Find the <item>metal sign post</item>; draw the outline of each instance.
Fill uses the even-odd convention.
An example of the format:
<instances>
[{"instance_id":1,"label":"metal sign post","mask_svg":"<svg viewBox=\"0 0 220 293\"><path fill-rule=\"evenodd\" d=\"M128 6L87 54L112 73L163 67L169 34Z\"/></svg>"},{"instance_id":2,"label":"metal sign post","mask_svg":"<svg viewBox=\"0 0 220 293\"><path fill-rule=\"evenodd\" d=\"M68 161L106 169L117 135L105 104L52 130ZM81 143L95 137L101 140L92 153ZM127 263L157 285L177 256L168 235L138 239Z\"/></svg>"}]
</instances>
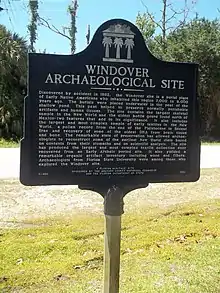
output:
<instances>
[{"instance_id":1,"label":"metal sign post","mask_svg":"<svg viewBox=\"0 0 220 293\"><path fill-rule=\"evenodd\" d=\"M105 215L105 231L104 242L105 240L104 247L104 293L118 293L119 291L119 284L120 262L120 252L121 230L121 216L113 216Z\"/></svg>"},{"instance_id":2,"label":"metal sign post","mask_svg":"<svg viewBox=\"0 0 220 293\"><path fill-rule=\"evenodd\" d=\"M119 293L119 284L120 262L120 252L121 230L121 215L124 213L123 208L123 197L124 195L122 190L116 186L112 186L108 191L105 197L104 202L105 223L104 246L104 293Z\"/></svg>"},{"instance_id":3,"label":"metal sign post","mask_svg":"<svg viewBox=\"0 0 220 293\"><path fill-rule=\"evenodd\" d=\"M124 212L124 204L123 199L126 194L133 190L148 187L148 183L144 184L137 183L134 185L126 186L122 187L113 183L110 188L105 185L93 186L80 185L78 189L87 190L91 190L96 192L102 195L104 199L105 228L104 233L104 280L103 293L119 293L120 265L120 254L121 232L121 216Z\"/></svg>"}]
</instances>

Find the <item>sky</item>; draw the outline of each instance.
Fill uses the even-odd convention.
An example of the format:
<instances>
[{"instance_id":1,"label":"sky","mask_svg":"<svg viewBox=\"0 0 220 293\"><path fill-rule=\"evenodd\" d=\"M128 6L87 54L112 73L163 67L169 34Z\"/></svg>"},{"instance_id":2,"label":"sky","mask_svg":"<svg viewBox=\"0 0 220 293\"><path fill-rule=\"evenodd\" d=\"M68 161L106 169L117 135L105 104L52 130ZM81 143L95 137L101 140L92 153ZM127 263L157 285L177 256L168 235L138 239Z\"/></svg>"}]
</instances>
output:
<instances>
[{"instance_id":1,"label":"sky","mask_svg":"<svg viewBox=\"0 0 220 293\"><path fill-rule=\"evenodd\" d=\"M82 51L86 46L86 37L88 26L89 24L91 28L91 38L99 26L104 22L110 19L117 18L122 18L134 23L138 12L145 13L147 8L158 20L161 14L161 0L78 0L79 6L77 14L77 38L76 42L77 52ZM0 6L8 9L0 12L0 23L4 25L10 30L19 34L28 40L28 33L27 26L29 22L28 7L28 0L0 0ZM68 27L70 20L67 11L68 4L71 4L71 0L39 0L39 14L57 28L61 31L63 31L63 27ZM47 53L66 54L70 54L70 47L69 40L52 32L48 28L42 27L38 27L38 39L36 43L36 48L37 52L42 51L46 49ZM197 5L193 8L190 17L193 17L197 12L200 17L205 17L209 19L213 19L220 16L217 9L220 8L220 0L197 0ZM183 0L174 0L176 9L180 9L183 2Z\"/></svg>"}]
</instances>

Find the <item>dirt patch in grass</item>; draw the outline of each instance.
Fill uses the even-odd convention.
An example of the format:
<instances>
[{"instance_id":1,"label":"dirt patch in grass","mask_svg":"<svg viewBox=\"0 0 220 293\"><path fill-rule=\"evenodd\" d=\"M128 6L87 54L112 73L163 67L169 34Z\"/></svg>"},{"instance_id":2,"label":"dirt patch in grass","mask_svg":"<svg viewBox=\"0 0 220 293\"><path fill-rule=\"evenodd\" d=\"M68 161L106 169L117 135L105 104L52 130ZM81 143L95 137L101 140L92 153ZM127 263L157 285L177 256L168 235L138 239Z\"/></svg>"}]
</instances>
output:
<instances>
[{"instance_id":1,"label":"dirt patch in grass","mask_svg":"<svg viewBox=\"0 0 220 293\"><path fill-rule=\"evenodd\" d=\"M27 221L34 218L55 216L70 215L80 212L99 213L101 214L103 210L103 199L100 195L90 191L80 190L75 186L49 186L27 187L20 184L18 180L0 180L0 226L19 227L23 221ZM147 188L136 190L128 194L125 198L125 211L140 210L143 208L151 206L161 208L168 207L170 210L178 204L189 203L193 203L210 200L214 200L220 198L220 169L206 169L201 171L201 176L200 181L193 183L150 184Z\"/></svg>"}]
</instances>

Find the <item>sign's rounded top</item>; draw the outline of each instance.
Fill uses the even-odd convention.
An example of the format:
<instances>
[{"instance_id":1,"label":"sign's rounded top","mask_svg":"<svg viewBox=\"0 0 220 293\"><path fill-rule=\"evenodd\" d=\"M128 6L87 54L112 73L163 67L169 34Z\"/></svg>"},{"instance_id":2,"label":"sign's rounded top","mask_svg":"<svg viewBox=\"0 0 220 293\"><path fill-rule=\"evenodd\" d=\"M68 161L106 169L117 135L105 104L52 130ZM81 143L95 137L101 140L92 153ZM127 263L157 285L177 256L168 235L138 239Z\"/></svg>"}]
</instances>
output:
<instances>
[{"instance_id":1,"label":"sign's rounded top","mask_svg":"<svg viewBox=\"0 0 220 293\"><path fill-rule=\"evenodd\" d=\"M146 66L158 64L168 64L168 66L173 64L177 64L177 62L163 61L154 56L147 48L146 43L142 34L135 24L123 19L112 19L103 23L96 31L89 45L82 51L73 56L81 57L87 60L91 63L93 61L100 64L108 64L112 63L120 65ZM195 63L186 63L194 66L195 66Z\"/></svg>"},{"instance_id":2,"label":"sign's rounded top","mask_svg":"<svg viewBox=\"0 0 220 293\"><path fill-rule=\"evenodd\" d=\"M150 59L159 60L152 55L149 51L146 46L145 41L141 33L137 27L129 21L122 19L112 19L103 23L96 31L91 42L85 50L80 53L92 54L94 57L98 55L102 58L102 62L124 63L127 64L141 63L146 57Z\"/></svg>"}]
</instances>

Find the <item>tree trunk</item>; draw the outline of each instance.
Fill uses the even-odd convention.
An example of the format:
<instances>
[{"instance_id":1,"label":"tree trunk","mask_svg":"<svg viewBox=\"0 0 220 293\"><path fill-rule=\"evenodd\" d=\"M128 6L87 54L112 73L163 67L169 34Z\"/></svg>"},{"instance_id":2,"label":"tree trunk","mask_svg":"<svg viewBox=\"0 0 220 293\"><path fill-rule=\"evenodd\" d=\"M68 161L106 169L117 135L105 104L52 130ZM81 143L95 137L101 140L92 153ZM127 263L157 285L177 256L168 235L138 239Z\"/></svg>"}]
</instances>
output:
<instances>
[{"instance_id":1,"label":"tree trunk","mask_svg":"<svg viewBox=\"0 0 220 293\"><path fill-rule=\"evenodd\" d=\"M166 51L166 18L167 4L167 0L163 0L163 5L162 20L162 48L164 54Z\"/></svg>"}]
</instances>

